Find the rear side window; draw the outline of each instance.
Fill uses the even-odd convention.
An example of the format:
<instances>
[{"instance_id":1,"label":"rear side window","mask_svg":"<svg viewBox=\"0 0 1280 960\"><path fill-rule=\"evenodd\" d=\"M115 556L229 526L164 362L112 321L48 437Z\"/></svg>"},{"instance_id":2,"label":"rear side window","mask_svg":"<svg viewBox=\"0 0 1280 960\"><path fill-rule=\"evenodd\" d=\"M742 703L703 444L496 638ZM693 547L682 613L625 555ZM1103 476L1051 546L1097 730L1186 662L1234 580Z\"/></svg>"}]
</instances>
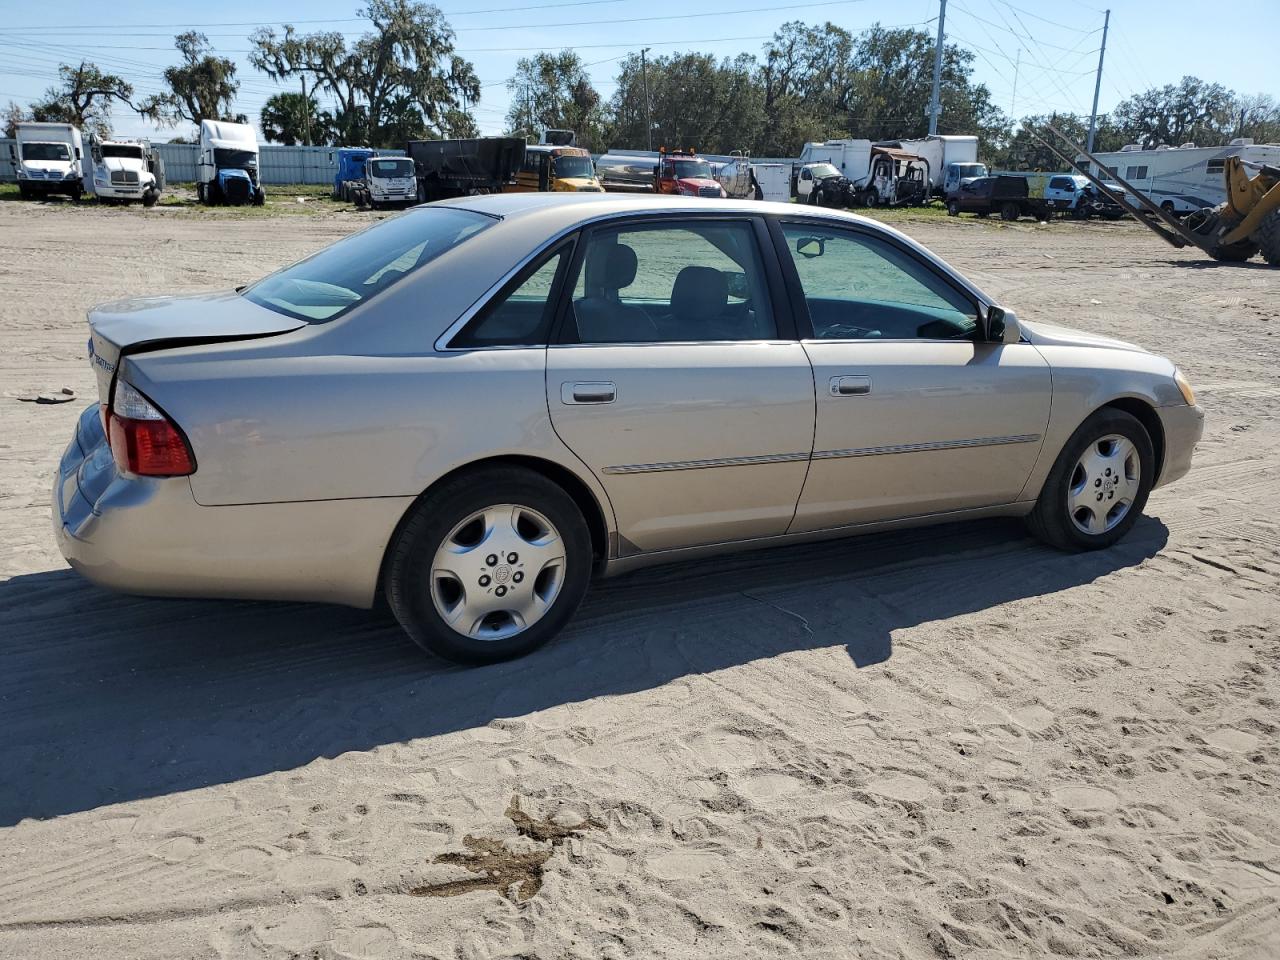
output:
<instances>
[{"instance_id":1,"label":"rear side window","mask_svg":"<svg viewBox=\"0 0 1280 960\"><path fill-rule=\"evenodd\" d=\"M391 286L422 266L497 222L495 218L465 210L437 207L415 210L338 241L310 257L285 268L246 289L242 295L256 304L309 323L328 322Z\"/></svg>"},{"instance_id":2,"label":"rear side window","mask_svg":"<svg viewBox=\"0 0 1280 960\"><path fill-rule=\"evenodd\" d=\"M454 348L470 348L500 346L528 346L545 344L553 306L552 295L556 287L556 281L571 251L571 245L564 245L544 260L525 269L506 290L483 309L449 344Z\"/></svg>"}]
</instances>

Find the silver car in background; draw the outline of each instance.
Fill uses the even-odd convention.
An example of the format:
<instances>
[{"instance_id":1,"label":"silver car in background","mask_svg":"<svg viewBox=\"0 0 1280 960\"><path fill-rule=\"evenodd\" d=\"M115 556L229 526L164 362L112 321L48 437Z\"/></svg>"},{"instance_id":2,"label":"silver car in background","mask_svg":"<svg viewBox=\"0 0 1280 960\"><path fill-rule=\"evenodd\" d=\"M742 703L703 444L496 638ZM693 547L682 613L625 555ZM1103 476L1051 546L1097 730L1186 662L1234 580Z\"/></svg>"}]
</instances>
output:
<instances>
[{"instance_id":1,"label":"silver car in background","mask_svg":"<svg viewBox=\"0 0 1280 960\"><path fill-rule=\"evenodd\" d=\"M1068 551L1109 547L1133 525L1152 488L1185 475L1204 420L1189 387L1170 361L1116 340L1018 320L932 254L895 230L846 213L788 204L654 197L518 194L463 199L420 207L353 235L238 292L129 300L90 311L90 355L102 402L84 412L55 479L54 525L64 557L93 582L136 594L313 600L370 608L381 593L414 641L445 658L481 663L523 654L554 636L572 616L593 576L699 555L974 517L1024 515L1037 536Z\"/></svg>"}]
</instances>

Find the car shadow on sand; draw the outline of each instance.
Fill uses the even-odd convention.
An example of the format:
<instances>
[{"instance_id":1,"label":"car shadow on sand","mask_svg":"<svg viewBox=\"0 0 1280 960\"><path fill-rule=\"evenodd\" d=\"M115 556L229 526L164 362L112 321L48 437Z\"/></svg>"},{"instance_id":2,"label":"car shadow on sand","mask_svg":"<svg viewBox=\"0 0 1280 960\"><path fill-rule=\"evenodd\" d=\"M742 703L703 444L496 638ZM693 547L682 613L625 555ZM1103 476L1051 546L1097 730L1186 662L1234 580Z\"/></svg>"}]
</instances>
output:
<instances>
[{"instance_id":1,"label":"car shadow on sand","mask_svg":"<svg viewBox=\"0 0 1280 960\"><path fill-rule=\"evenodd\" d=\"M67 569L16 577L0 584L0 826L298 768L317 758L461 730L563 704L654 688L686 675L705 673L796 650L843 646L858 669L890 659L892 631L1068 589L1142 563L1163 548L1169 532L1159 520L1143 517L1125 540L1109 550L1070 556L1036 544L1012 521L975 522L760 552L645 571L597 585L563 637L523 660L481 668L460 668L424 657L392 623L368 612L316 605L164 600L120 596L95 588Z\"/></svg>"}]
</instances>

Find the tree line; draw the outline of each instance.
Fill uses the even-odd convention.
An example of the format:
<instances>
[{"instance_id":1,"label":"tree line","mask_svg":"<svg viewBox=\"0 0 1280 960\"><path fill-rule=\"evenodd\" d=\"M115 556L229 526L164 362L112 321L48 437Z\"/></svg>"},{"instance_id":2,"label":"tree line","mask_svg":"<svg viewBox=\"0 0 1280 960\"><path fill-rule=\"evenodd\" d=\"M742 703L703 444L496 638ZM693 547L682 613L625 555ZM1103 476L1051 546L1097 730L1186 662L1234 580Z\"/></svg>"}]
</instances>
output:
<instances>
[{"instance_id":1,"label":"tree line","mask_svg":"<svg viewBox=\"0 0 1280 960\"><path fill-rule=\"evenodd\" d=\"M829 22L817 26L793 20L781 26L759 54L720 58L692 51L644 59L637 53L620 59L613 94L606 98L595 87L580 56L570 49L522 58L506 84L510 97L506 133L533 138L544 128L573 129L581 144L598 153L611 148L690 147L713 154L742 150L754 156L796 156L805 142L840 137L879 139L922 137L927 131L935 42L928 31L874 26L856 34ZM482 96L476 70L454 47L454 32L437 6L413 0L369 0L359 12L373 28L352 42L338 32L300 33L291 25L258 28L250 37L249 63L275 81L300 84L297 92L279 92L266 101L257 119L269 142L400 146L408 139L475 136L479 131L471 112ZM106 132L113 102L122 102L162 126L197 126L205 117L248 122L235 106L239 85L236 63L213 52L205 35L192 30L174 37L179 63L164 70L164 91L135 101L133 84L86 61L59 67L60 81L26 112L11 103L4 119L8 129L21 119L71 122ZM1190 76L1131 96L1098 120L1095 148L1110 151L1128 143L1214 145L1239 136L1280 143L1280 102L1266 94L1246 96ZM1008 169L1058 169L1063 164L1032 134L1049 122L1083 142L1088 117L1060 114L1011 117L995 105L990 89L974 79L974 53L950 42L943 47L939 132L977 134L986 161Z\"/></svg>"}]
</instances>

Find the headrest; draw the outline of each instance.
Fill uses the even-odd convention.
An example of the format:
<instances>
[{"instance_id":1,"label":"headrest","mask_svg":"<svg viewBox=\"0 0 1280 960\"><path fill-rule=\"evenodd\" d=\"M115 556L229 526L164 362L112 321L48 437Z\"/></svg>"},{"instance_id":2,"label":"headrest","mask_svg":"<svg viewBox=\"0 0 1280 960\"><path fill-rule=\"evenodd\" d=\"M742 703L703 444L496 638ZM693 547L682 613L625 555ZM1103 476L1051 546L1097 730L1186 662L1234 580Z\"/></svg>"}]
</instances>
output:
<instances>
[{"instance_id":1,"label":"headrest","mask_svg":"<svg viewBox=\"0 0 1280 960\"><path fill-rule=\"evenodd\" d=\"M677 321L695 323L699 320L719 317L725 310L728 295L727 280L724 273L714 268L699 266L687 266L681 270L676 279L672 293L672 312Z\"/></svg>"},{"instance_id":2,"label":"headrest","mask_svg":"<svg viewBox=\"0 0 1280 960\"><path fill-rule=\"evenodd\" d=\"M615 292L634 283L637 271L637 255L632 247L619 243L610 248L604 266L602 282L606 291Z\"/></svg>"}]
</instances>

